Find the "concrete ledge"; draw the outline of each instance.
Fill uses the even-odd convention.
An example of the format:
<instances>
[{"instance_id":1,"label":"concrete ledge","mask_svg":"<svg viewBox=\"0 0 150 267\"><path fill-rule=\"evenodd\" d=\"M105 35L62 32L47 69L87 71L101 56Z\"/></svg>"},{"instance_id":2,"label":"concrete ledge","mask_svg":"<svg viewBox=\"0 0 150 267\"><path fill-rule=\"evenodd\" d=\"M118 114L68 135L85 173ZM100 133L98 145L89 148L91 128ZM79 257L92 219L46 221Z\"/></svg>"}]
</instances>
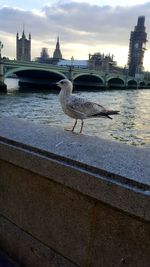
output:
<instances>
[{"instance_id":1,"label":"concrete ledge","mask_svg":"<svg viewBox=\"0 0 150 267\"><path fill-rule=\"evenodd\" d=\"M21 229L14 224L3 216L0 216L0 229L1 243L3 243L3 250L11 252L11 256L15 259L16 259L20 266L26 266L31 267L29 266L44 267L50 266L59 267L74 267L78 266L74 264L69 261L52 249L48 247L44 244L34 238L26 232ZM1 265L1 260L0 263L0 267L20 267L7 258L4 254L0 252L0 256L4 263L4 265Z\"/></svg>"},{"instance_id":2,"label":"concrete ledge","mask_svg":"<svg viewBox=\"0 0 150 267\"><path fill-rule=\"evenodd\" d=\"M1 217L0 222L6 223L0 234L0 245L9 253L17 258L13 248L9 244L6 234L13 224L19 233L10 231L10 238L17 244L18 236L22 237L22 242L26 243L23 232L31 239L36 240L34 250L40 243L44 245L43 251L55 251L58 256L66 260L65 266L105 267L122 266L126 261L126 266L139 267L150 267L150 242L149 238L150 230L150 165L150 152L146 149L137 148L93 137L65 132L57 128L48 127L10 118L2 118L0 122L0 211ZM24 266L40 266L37 257L35 261L32 253ZM42 259L46 266L52 266L52 261L48 263L49 255ZM16 245L20 252L19 263L24 259L24 254L20 247ZM53 266L64 266L55 262Z\"/></svg>"},{"instance_id":3,"label":"concrete ledge","mask_svg":"<svg viewBox=\"0 0 150 267\"><path fill-rule=\"evenodd\" d=\"M150 214L149 209L145 209L146 205L145 201L149 200L150 192L150 154L149 150L130 146L93 137L78 134L74 134L60 130L59 128L53 128L41 125L33 124L21 120L10 118L0 119L0 158L36 173L44 176L71 188L98 199L115 207L123 209L132 213L145 219L150 219ZM65 173L63 177L59 175L62 167L62 165ZM52 166L56 167L54 173L48 171Z\"/></svg>"}]
</instances>

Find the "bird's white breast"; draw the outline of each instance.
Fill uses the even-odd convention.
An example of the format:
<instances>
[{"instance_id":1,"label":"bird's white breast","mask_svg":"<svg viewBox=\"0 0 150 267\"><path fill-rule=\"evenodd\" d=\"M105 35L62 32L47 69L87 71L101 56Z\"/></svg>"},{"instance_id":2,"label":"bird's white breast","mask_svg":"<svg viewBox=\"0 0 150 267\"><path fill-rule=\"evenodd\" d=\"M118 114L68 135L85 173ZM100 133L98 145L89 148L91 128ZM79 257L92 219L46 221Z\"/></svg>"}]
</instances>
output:
<instances>
[{"instance_id":1,"label":"bird's white breast","mask_svg":"<svg viewBox=\"0 0 150 267\"><path fill-rule=\"evenodd\" d=\"M77 111L72 108L71 107L70 105L71 101L71 97L72 99L71 95L65 92L61 91L59 95L59 99L63 112L69 116L69 117L77 119L81 119L81 114L79 115Z\"/></svg>"}]
</instances>

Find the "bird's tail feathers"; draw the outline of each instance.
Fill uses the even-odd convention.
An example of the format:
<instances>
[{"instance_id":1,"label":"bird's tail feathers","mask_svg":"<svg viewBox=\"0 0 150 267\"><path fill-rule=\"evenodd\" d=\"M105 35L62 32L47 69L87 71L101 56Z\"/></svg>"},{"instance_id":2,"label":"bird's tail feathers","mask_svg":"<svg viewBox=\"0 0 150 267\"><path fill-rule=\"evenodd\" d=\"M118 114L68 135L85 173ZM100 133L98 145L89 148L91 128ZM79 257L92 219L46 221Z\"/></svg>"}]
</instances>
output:
<instances>
[{"instance_id":1,"label":"bird's tail feathers","mask_svg":"<svg viewBox=\"0 0 150 267\"><path fill-rule=\"evenodd\" d=\"M118 115L120 111L112 110L108 110L105 112L109 115Z\"/></svg>"},{"instance_id":2,"label":"bird's tail feathers","mask_svg":"<svg viewBox=\"0 0 150 267\"><path fill-rule=\"evenodd\" d=\"M120 111L108 110L106 110L106 111L98 113L93 115L93 117L103 117L107 118L112 119L109 115L118 115Z\"/></svg>"},{"instance_id":3,"label":"bird's tail feathers","mask_svg":"<svg viewBox=\"0 0 150 267\"><path fill-rule=\"evenodd\" d=\"M119 112L121 111L117 110L107 110L106 113L108 115L119 115Z\"/></svg>"}]
</instances>

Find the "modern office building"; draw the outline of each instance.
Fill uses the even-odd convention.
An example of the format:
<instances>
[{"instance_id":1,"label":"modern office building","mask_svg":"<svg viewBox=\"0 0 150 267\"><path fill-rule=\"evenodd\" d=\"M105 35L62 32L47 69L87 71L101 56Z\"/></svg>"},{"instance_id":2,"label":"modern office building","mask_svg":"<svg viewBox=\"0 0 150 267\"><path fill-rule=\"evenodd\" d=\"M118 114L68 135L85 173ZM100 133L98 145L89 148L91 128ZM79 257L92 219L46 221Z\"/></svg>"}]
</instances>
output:
<instances>
[{"instance_id":1,"label":"modern office building","mask_svg":"<svg viewBox=\"0 0 150 267\"><path fill-rule=\"evenodd\" d=\"M27 39L25 35L24 30L23 31L22 36L23 37L19 38L19 35L17 31L16 38L16 60L23 61L31 61L31 34L29 34L29 39Z\"/></svg>"},{"instance_id":2,"label":"modern office building","mask_svg":"<svg viewBox=\"0 0 150 267\"><path fill-rule=\"evenodd\" d=\"M145 50L146 50L147 34L145 31L146 29L144 25L145 21L145 17L143 16L139 16L141 17L138 17L137 25L135 26L134 31L131 31L130 38L129 48L128 61L128 70L129 68L128 74L131 76L135 76L135 74L140 74L143 70L143 62Z\"/></svg>"}]
</instances>

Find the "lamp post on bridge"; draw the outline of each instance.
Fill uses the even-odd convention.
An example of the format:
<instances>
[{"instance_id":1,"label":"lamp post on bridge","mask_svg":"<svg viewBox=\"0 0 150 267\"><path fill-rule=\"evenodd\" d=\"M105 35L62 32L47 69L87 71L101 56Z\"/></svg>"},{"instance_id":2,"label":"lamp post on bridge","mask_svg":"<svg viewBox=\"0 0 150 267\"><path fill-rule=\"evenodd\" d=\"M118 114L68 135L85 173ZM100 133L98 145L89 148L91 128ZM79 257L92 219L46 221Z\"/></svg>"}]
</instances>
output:
<instances>
[{"instance_id":1,"label":"lamp post on bridge","mask_svg":"<svg viewBox=\"0 0 150 267\"><path fill-rule=\"evenodd\" d=\"M1 58L1 51L3 47L3 45L1 41L0 42L0 60Z\"/></svg>"},{"instance_id":2,"label":"lamp post on bridge","mask_svg":"<svg viewBox=\"0 0 150 267\"><path fill-rule=\"evenodd\" d=\"M123 73L125 76L125 87L128 88L128 69L126 65L124 67L124 73Z\"/></svg>"},{"instance_id":3,"label":"lamp post on bridge","mask_svg":"<svg viewBox=\"0 0 150 267\"><path fill-rule=\"evenodd\" d=\"M73 80L73 76L74 62L74 58L72 55L71 59L71 63L69 67L69 78L72 82Z\"/></svg>"},{"instance_id":4,"label":"lamp post on bridge","mask_svg":"<svg viewBox=\"0 0 150 267\"><path fill-rule=\"evenodd\" d=\"M107 77L108 77L108 73L107 71L104 75L104 82L105 84L104 85L106 89L108 88L108 84Z\"/></svg>"},{"instance_id":5,"label":"lamp post on bridge","mask_svg":"<svg viewBox=\"0 0 150 267\"><path fill-rule=\"evenodd\" d=\"M4 82L4 71L2 59L1 52L2 48L3 50L3 45L1 41L0 42L0 92L7 92L7 87L5 83Z\"/></svg>"}]
</instances>

